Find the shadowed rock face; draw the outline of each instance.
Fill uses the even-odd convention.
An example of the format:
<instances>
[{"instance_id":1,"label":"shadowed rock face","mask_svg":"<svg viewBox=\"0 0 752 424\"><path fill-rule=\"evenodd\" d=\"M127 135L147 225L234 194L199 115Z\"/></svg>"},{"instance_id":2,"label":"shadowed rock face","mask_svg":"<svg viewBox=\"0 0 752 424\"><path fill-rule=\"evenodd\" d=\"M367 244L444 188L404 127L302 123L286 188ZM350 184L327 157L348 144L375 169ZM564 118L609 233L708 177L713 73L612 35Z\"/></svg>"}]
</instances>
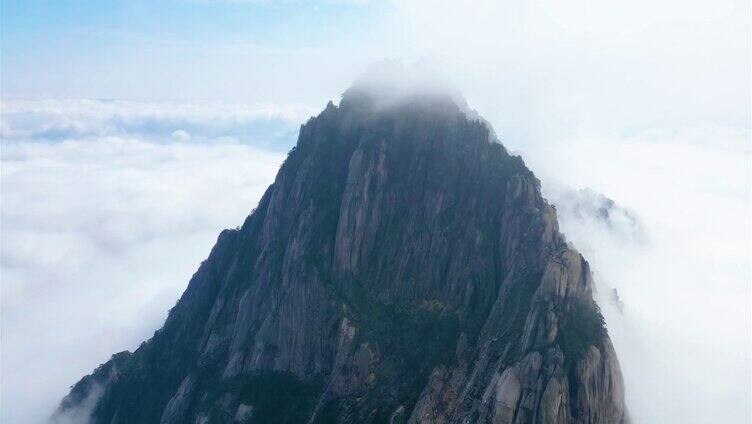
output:
<instances>
[{"instance_id":1,"label":"shadowed rock face","mask_svg":"<svg viewBox=\"0 0 752 424\"><path fill-rule=\"evenodd\" d=\"M518 157L510 156L482 121L470 119L448 96L416 95L386 103L376 101L370 91L350 88L338 107L331 105L301 128L298 142L257 207L239 229L223 231L207 260L202 263L162 328L133 353L121 353L76 384L60 406L58 416L72 412L95 388L102 393L91 413L92 423L277 423L353 422L467 423L625 423L622 380L617 359L592 296L592 281L587 261L569 247L557 228L556 212L540 195L539 182Z\"/></svg>"}]
</instances>

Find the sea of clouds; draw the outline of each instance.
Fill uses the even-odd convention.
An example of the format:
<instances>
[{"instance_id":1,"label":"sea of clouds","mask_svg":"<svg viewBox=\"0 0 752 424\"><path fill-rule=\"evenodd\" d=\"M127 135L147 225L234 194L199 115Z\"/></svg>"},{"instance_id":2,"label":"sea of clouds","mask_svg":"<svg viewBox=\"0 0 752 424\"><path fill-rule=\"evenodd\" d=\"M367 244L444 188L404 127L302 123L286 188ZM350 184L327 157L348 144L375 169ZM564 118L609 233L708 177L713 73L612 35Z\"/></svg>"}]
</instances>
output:
<instances>
[{"instance_id":1,"label":"sea of clouds","mask_svg":"<svg viewBox=\"0 0 752 424\"><path fill-rule=\"evenodd\" d=\"M134 349L161 326L168 310L176 301L200 262L205 258L221 229L240 225L274 177L287 149L293 145L299 123L308 116L296 106L271 108L250 106L146 104L86 100L68 101L43 101L3 102L1 160L2 203L0 207L2 226L0 269L2 276L2 421L30 424L44 422L73 383L118 351ZM249 134L261 138L261 147L240 142ZM225 136L230 131L238 138Z\"/></svg>"},{"instance_id":2,"label":"sea of clouds","mask_svg":"<svg viewBox=\"0 0 752 424\"><path fill-rule=\"evenodd\" d=\"M269 103L243 104L220 102L145 102L120 100L62 99L3 99L0 126L0 137L7 141L42 141L87 140L110 137L133 138L155 142L184 141L223 141L252 142L254 146L275 150L291 147L297 135L298 125L314 114L315 109L302 104L277 104Z\"/></svg>"},{"instance_id":3,"label":"sea of clouds","mask_svg":"<svg viewBox=\"0 0 752 424\"><path fill-rule=\"evenodd\" d=\"M3 419L9 422L43 423L72 384L116 352L134 349L157 329L223 228L239 225L270 184L309 109L297 106L268 108L196 105L146 104L90 100L24 101L3 105L1 238ZM590 260L598 287L598 296L623 368L629 409L635 422L742 423L750 416L750 151L746 133L725 127L691 128L683 132L650 130L613 138L572 137L523 147L518 151L542 180L544 193L557 207L563 233ZM269 136L256 144L245 133Z\"/></svg>"},{"instance_id":4,"label":"sea of clouds","mask_svg":"<svg viewBox=\"0 0 752 424\"><path fill-rule=\"evenodd\" d=\"M597 295L624 373L627 405L635 423L679 423L747 423L752 415L751 321L750 306L752 209L750 205L751 156L747 133L723 129L694 128L684 132L653 132L636 134L617 140L569 140L536 149L523 155L542 180L544 193L557 207L562 232L591 263L598 291ZM617 203L606 220L595 207L603 204L596 192L605 193ZM571 186L596 190L572 195Z\"/></svg>"}]
</instances>

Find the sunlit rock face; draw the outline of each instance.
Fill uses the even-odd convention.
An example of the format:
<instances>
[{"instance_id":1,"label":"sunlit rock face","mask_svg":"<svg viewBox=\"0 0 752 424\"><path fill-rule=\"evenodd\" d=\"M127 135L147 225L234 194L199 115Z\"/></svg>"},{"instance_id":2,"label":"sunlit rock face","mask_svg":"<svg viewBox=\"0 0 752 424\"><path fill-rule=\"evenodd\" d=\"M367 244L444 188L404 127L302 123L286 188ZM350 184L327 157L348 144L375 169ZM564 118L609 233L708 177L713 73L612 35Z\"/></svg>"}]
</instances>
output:
<instances>
[{"instance_id":1,"label":"sunlit rock face","mask_svg":"<svg viewBox=\"0 0 752 424\"><path fill-rule=\"evenodd\" d=\"M620 368L592 294L593 284L588 264L558 232L556 212L541 196L539 182L519 157L508 154L485 122L474 118L451 96L430 92L414 92L383 101L371 84L365 90L356 85L345 93L338 107L332 104L301 127L298 141L257 207L239 229L222 231L207 260L202 263L162 328L133 353L121 353L76 384L60 406L57 418L85 410L93 423L201 423L400 422L423 423L621 423L626 421Z\"/></svg>"}]
</instances>

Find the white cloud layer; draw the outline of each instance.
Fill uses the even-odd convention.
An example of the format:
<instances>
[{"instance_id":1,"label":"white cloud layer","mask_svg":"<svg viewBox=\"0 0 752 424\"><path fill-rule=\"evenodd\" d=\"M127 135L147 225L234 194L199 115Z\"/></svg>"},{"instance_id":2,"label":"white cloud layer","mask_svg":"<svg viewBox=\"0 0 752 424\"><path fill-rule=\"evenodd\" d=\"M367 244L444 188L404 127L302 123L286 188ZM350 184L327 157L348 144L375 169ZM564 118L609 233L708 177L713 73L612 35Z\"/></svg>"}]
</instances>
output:
<instances>
[{"instance_id":1,"label":"white cloud layer","mask_svg":"<svg viewBox=\"0 0 752 424\"><path fill-rule=\"evenodd\" d=\"M117 351L134 348L158 327L222 228L240 224L272 179L284 155L231 141L186 142L191 134L177 129L166 139L147 141L135 136L89 136L84 140L4 141L2 152L2 384L3 421L31 423L45 419L73 383ZM614 139L574 136L528 146L521 154L543 181L545 194L558 204L562 230L591 262L600 291L599 295L626 379L628 405L636 422L743 423L750 417L750 231L750 152L747 133L723 127L699 127L668 131L654 129ZM572 196L566 187L591 188L617 200L609 221L597 219L603 200L591 191ZM616 288L624 307L621 311L611 300L611 288ZM98 116L96 111L81 111L79 116Z\"/></svg>"},{"instance_id":2,"label":"white cloud layer","mask_svg":"<svg viewBox=\"0 0 752 424\"><path fill-rule=\"evenodd\" d=\"M2 422L33 423L46 419L73 383L118 351L134 349L157 329L223 228L241 224L272 180L284 156L237 143L186 144L182 142L156 144L133 138L108 137L89 141L70 140L57 143L11 143L2 145L2 249L0 262L2 275Z\"/></svg>"},{"instance_id":3,"label":"white cloud layer","mask_svg":"<svg viewBox=\"0 0 752 424\"><path fill-rule=\"evenodd\" d=\"M571 139L529 150L524 156L543 181L545 195L561 205L558 209L562 231L591 263L599 291L598 295L625 377L627 404L635 423L747 423L752 417L752 325L750 317L752 232L751 187L752 159L747 134L721 129L692 129L677 133L647 133L616 140L598 139ZM637 220L637 227L619 213L609 226L592 214L580 214L563 194L562 186L592 187L631 209L629 215ZM623 306L613 303L611 288L616 288Z\"/></svg>"},{"instance_id":4,"label":"white cloud layer","mask_svg":"<svg viewBox=\"0 0 752 424\"><path fill-rule=\"evenodd\" d=\"M217 102L178 103L174 102L144 102L112 100L66 99L3 99L0 120L0 137L5 140L61 141L70 138L76 139L97 138L109 136L122 137L135 136L152 141L188 141L195 135L198 141L209 141L213 139L230 138L243 142L278 150L288 150L296 138L299 126L317 111L312 107L299 104L232 104Z\"/></svg>"},{"instance_id":5,"label":"white cloud layer","mask_svg":"<svg viewBox=\"0 0 752 424\"><path fill-rule=\"evenodd\" d=\"M682 128L699 123L748 129L750 112L750 2L742 0L699 1L657 0L583 2L578 0L566 0L557 2L512 0L508 1L481 0L471 3L443 0L394 1L393 32L399 35L404 57L426 57L438 64L455 80L470 104L496 125L496 131L515 149L535 143L549 143L579 131L623 132L656 127Z\"/></svg>"}]
</instances>

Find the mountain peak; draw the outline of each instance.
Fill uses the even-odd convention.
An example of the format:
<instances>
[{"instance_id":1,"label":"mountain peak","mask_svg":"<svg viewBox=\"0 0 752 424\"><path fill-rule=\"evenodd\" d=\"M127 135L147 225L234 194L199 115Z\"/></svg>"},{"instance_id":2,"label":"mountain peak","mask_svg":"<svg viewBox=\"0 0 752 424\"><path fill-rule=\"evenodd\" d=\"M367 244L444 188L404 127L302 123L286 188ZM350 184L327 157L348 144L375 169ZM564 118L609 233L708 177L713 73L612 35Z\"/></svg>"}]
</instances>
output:
<instances>
[{"instance_id":1,"label":"mountain peak","mask_svg":"<svg viewBox=\"0 0 752 424\"><path fill-rule=\"evenodd\" d=\"M621 373L599 311L592 298L592 279L587 261L569 247L558 229L555 210L540 195L539 182L519 157L510 156L491 136L487 123L469 117L448 91L383 72L360 79L345 92L338 108L330 102L322 113L301 127L298 143L280 169L275 180L240 229L222 232L208 259L202 263L161 330L135 352L104 365L76 385L61 406L61 415L90 402L92 423L375 422L623 423L624 411Z\"/></svg>"}]
</instances>

